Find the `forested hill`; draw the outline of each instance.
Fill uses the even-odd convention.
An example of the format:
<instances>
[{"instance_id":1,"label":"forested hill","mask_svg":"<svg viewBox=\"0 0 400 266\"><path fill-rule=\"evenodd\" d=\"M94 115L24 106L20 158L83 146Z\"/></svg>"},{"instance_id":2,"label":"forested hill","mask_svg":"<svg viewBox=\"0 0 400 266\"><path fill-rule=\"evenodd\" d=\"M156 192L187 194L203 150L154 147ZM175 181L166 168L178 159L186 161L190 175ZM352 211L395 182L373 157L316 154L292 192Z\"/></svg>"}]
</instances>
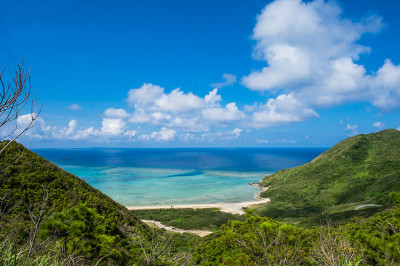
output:
<instances>
[{"instance_id":1,"label":"forested hill","mask_svg":"<svg viewBox=\"0 0 400 266\"><path fill-rule=\"evenodd\" d=\"M271 202L262 208L258 209L258 214L292 222L306 220L312 224L313 216L315 222L319 221L321 214L339 218L346 222L345 218L362 214L369 207L369 214L378 211L380 207L375 205L388 206L391 201L388 196L390 192L400 192L400 131L393 129L383 131L366 135L362 134L343 140L319 156L309 163L295 168L282 170L264 178L261 182L262 185L271 187L261 196L271 198Z\"/></svg>"},{"instance_id":2,"label":"forested hill","mask_svg":"<svg viewBox=\"0 0 400 266\"><path fill-rule=\"evenodd\" d=\"M13 234L19 239L29 238L28 233L32 219L29 212L39 217L41 206L44 206L42 219L35 243L40 243L39 233L44 233L43 242L48 237L63 237L68 233L69 246L67 248L65 255L71 255L72 250L76 255L95 259L104 256L113 258L117 261L128 261L132 255L129 250L133 247L129 245L129 238L135 230L145 232L148 228L124 207L88 184L83 180L65 171L17 143L12 143L0 156L0 223L2 236L7 237ZM85 253L80 255L79 250L80 244ZM67 225L71 220L76 220L75 224ZM48 227L44 226L45 221L49 223ZM1 142L0 149L6 144ZM92 224L98 223L97 228ZM72 230L77 234L73 236ZM73 237L77 239L74 244ZM94 232L86 232L90 229Z\"/></svg>"}]
</instances>

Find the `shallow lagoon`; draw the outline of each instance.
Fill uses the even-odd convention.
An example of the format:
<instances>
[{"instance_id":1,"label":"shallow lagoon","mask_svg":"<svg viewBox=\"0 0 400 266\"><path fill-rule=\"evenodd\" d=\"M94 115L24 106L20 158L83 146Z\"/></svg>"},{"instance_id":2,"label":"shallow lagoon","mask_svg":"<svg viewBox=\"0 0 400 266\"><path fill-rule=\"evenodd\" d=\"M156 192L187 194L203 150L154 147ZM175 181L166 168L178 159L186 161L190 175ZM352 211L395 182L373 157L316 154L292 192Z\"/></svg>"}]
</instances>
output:
<instances>
[{"instance_id":1,"label":"shallow lagoon","mask_svg":"<svg viewBox=\"0 0 400 266\"><path fill-rule=\"evenodd\" d=\"M241 149L236 149L38 149L34 151L64 169L80 177L93 186L123 205L128 206L169 205L252 201L258 189L249 185L248 182L258 182L261 178L278 170L297 166L308 162L327 149L321 148L297 148Z\"/></svg>"}]
</instances>

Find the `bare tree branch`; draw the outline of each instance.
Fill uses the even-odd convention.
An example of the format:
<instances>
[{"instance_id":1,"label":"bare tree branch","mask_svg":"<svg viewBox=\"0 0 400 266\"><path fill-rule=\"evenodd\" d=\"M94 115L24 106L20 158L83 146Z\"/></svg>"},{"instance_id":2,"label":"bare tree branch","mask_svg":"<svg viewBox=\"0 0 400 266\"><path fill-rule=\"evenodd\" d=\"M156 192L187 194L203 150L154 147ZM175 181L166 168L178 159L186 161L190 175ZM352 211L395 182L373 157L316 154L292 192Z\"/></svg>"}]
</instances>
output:
<instances>
[{"instance_id":1,"label":"bare tree branch","mask_svg":"<svg viewBox=\"0 0 400 266\"><path fill-rule=\"evenodd\" d=\"M29 101L31 97L31 80L30 69L27 73L23 67L23 61L15 71L15 77L13 78L13 82L6 85L3 79L5 68L0 72L0 127L10 124L19 118L20 113ZM28 130L34 126L40 115L42 107L38 108L36 100L31 100L31 117L30 122L26 125L0 150L0 154L15 140ZM13 130L1 139L4 140L18 132L18 123L16 123Z\"/></svg>"}]
</instances>

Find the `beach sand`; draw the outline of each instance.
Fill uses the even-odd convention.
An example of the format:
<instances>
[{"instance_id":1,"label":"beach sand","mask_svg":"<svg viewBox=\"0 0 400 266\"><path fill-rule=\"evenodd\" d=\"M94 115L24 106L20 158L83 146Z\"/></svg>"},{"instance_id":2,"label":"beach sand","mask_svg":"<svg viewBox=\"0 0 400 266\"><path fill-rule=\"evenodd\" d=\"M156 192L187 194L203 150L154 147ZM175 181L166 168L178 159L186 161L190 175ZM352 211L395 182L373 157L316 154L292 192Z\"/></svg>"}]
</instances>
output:
<instances>
[{"instance_id":1,"label":"beach sand","mask_svg":"<svg viewBox=\"0 0 400 266\"><path fill-rule=\"evenodd\" d=\"M162 228L168 231L174 232L177 233L192 233L197 235L201 237L204 237L208 235L213 233L212 231L204 230L189 230L181 229L171 226L167 226L158 221L141 219L141 221L149 225L154 225L158 228Z\"/></svg>"},{"instance_id":2,"label":"beach sand","mask_svg":"<svg viewBox=\"0 0 400 266\"><path fill-rule=\"evenodd\" d=\"M177 209L188 208L199 209L212 208L216 208L220 209L220 211L228 213L237 214L244 214L245 212L244 208L249 207L253 205L256 205L270 202L270 198L260 198L260 194L268 189L268 187L261 187L255 183L256 184L250 184L257 187L261 190L255 196L256 201L251 201L235 203L222 203L200 204L186 204L174 205L142 206L128 206L127 209L132 210L158 209Z\"/></svg>"}]
</instances>

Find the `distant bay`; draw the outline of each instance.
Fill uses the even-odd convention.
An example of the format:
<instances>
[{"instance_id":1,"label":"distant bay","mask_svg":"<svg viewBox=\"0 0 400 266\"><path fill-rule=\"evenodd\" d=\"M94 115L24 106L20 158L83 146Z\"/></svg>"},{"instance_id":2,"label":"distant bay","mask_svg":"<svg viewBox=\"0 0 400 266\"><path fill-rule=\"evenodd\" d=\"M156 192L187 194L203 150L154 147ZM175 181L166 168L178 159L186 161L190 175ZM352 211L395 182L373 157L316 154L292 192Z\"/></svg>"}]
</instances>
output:
<instances>
[{"instance_id":1,"label":"distant bay","mask_svg":"<svg viewBox=\"0 0 400 266\"><path fill-rule=\"evenodd\" d=\"M239 202L252 200L258 189L247 184L250 182L258 182L262 177L282 169L294 167L309 162L328 148L193 148L171 149L97 149L33 149L37 154L51 161L67 171L73 173L118 202L126 206L172 205L185 204L196 204L226 202Z\"/></svg>"}]
</instances>

